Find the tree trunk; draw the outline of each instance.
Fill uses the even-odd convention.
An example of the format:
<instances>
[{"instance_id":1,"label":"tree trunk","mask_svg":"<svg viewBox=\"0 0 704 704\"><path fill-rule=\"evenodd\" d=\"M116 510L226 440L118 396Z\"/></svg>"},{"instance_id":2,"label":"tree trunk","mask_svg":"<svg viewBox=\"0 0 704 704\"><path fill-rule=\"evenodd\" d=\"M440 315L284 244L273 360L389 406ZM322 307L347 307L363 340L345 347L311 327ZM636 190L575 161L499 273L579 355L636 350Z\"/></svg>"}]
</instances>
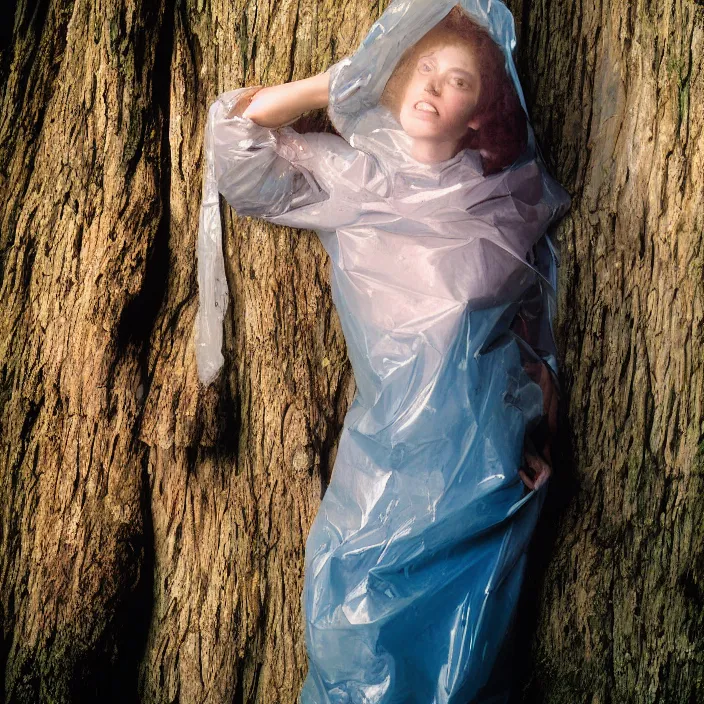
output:
<instances>
[{"instance_id":1,"label":"tree trunk","mask_svg":"<svg viewBox=\"0 0 704 704\"><path fill-rule=\"evenodd\" d=\"M97 698L135 700L139 651L149 622L151 567L145 556L150 551L147 447L136 439L151 379L145 356L155 304L144 293L168 249L169 225L162 159L167 118L154 78L156 70L168 71L159 37L164 25L162 10L140 2L128 9L116 3L94 4L57 0L33 3L17 3L12 46L3 53L0 133L2 316L0 320L0 413L2 470L0 476L0 606L5 697L8 702L93 701Z\"/></svg>"},{"instance_id":2,"label":"tree trunk","mask_svg":"<svg viewBox=\"0 0 704 704\"><path fill-rule=\"evenodd\" d=\"M664 4L615 2L591 4L526 0L522 10L522 77L536 131L549 150L556 174L573 196L572 211L561 228L562 261L558 332L564 367L563 424L553 483L533 547L532 582L522 605L524 635L537 626L528 669L533 669L523 702L587 704L691 704L704 701L704 287L704 8L686 0L670 0Z\"/></svg>"},{"instance_id":3,"label":"tree trunk","mask_svg":"<svg viewBox=\"0 0 704 704\"><path fill-rule=\"evenodd\" d=\"M5 697L8 702L67 701L223 702L228 701L294 702L306 671L300 604L305 539L331 472L338 433L354 387L341 330L330 299L324 250L314 233L277 229L224 210L228 276L234 296L225 339L226 367L221 381L204 390L197 383L193 341L196 301L195 251L201 191L202 139L207 107L221 91L247 83L287 81L323 70L333 61L333 10L326 17L314 4L267 9L247 2L179 3L175 7L107 0L99 5L46 2L35 12L20 2L11 47L2 57L2 230L3 298L6 308L2 321L2 517L0 581ZM321 113L295 125L301 129L322 129ZM336 28L349 35L350 18Z\"/></svg>"},{"instance_id":4,"label":"tree trunk","mask_svg":"<svg viewBox=\"0 0 704 704\"><path fill-rule=\"evenodd\" d=\"M35 8L19 0L9 49L0 50L0 273L4 313L0 321L0 622L0 657L6 702L91 701L294 703L307 669L300 604L305 540L332 470L340 426L355 387L329 291L326 254L314 233L277 228L223 209L226 264L232 299L226 318L224 374L205 390L197 382L193 341L196 292L195 248L200 200L203 129L208 106L221 91L244 85L277 83L316 74L355 49L387 3L331 3L163 2L41 0ZM512 7L521 29L523 81L546 156L575 199L564 226L559 330L564 362L563 445L556 461L551 505L547 504L532 570L541 610L526 600L521 632L533 636L537 664L525 697L545 702L691 702L702 679L703 479L702 126L702 10L684 2L660 10L615 5L598 9L528 0ZM322 111L293 125L302 131L328 129Z\"/></svg>"}]
</instances>

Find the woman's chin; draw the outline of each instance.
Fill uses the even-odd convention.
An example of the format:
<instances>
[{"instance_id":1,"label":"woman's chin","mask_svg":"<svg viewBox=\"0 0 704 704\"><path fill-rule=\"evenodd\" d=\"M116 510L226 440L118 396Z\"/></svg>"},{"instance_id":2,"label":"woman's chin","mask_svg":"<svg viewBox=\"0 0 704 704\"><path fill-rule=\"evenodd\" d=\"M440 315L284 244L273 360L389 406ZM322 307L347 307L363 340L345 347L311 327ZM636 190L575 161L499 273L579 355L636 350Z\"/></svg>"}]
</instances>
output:
<instances>
[{"instance_id":1,"label":"woman's chin","mask_svg":"<svg viewBox=\"0 0 704 704\"><path fill-rule=\"evenodd\" d=\"M439 131L436 126L423 121L409 120L401 120L401 124L405 132L410 136L417 139L431 139L439 137Z\"/></svg>"}]
</instances>

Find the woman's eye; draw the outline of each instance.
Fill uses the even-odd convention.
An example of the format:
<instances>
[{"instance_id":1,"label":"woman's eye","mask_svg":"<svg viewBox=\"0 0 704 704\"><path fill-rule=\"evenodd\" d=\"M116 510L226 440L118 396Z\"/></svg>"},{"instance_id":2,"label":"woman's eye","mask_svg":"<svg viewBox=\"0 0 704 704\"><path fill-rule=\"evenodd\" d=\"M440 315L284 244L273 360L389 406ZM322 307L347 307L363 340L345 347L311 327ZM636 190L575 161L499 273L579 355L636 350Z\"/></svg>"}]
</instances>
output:
<instances>
[{"instance_id":1,"label":"woman's eye","mask_svg":"<svg viewBox=\"0 0 704 704\"><path fill-rule=\"evenodd\" d=\"M463 88L467 87L467 86L466 82L462 79L456 79L455 81L455 85L458 87Z\"/></svg>"},{"instance_id":2,"label":"woman's eye","mask_svg":"<svg viewBox=\"0 0 704 704\"><path fill-rule=\"evenodd\" d=\"M430 65L426 63L422 63L420 67L421 71L428 72L426 71L430 69Z\"/></svg>"}]
</instances>

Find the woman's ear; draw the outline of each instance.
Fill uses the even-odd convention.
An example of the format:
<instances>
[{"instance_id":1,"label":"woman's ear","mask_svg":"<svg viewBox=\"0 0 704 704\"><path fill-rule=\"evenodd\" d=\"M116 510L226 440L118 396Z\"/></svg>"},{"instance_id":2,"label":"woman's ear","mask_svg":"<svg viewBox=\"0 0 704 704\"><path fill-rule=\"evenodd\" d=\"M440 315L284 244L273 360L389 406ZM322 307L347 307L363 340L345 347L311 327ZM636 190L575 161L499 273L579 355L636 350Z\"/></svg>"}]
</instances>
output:
<instances>
[{"instance_id":1,"label":"woman's ear","mask_svg":"<svg viewBox=\"0 0 704 704\"><path fill-rule=\"evenodd\" d=\"M478 132L481 126L481 121L478 119L474 118L472 119L471 119L466 123L468 128Z\"/></svg>"}]
</instances>

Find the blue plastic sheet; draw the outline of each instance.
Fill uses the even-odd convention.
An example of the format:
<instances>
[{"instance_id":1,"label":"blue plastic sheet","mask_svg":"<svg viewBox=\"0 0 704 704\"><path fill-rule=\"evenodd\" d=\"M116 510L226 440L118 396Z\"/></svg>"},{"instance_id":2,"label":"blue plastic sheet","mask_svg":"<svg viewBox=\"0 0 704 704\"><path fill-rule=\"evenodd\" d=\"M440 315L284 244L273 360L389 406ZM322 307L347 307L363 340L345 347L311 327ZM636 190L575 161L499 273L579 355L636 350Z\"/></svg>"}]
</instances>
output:
<instances>
[{"instance_id":1,"label":"blue plastic sheet","mask_svg":"<svg viewBox=\"0 0 704 704\"><path fill-rule=\"evenodd\" d=\"M242 87L222 94L210 107L205 136L205 167L198 249L199 307L195 331L199 378L207 385L221 369L222 321L229 299L223 265L218 193L238 212L281 225L316 230L330 257L332 296L340 317L358 390L345 418L331 480L307 538L302 602L309 671L299 698L300 704L497 704L508 700L511 681L510 657L497 676L496 665L512 631L528 546L548 485L530 491L519 477L525 436L544 418L543 391L526 371L526 363L537 361L557 373L557 359L552 330L559 259L546 229L566 212L570 198L545 169L528 122L524 152L500 171L488 174L482 150L466 148L443 162L424 163L411 156L411 138L380 98L402 55L459 4L503 50L506 72L524 109L525 105L512 57L515 42L513 17L497 0L395 0L371 28L357 52L332 66L328 113L339 135L326 133L299 134L288 125L272 131L234 113L249 91Z\"/></svg>"}]
</instances>

